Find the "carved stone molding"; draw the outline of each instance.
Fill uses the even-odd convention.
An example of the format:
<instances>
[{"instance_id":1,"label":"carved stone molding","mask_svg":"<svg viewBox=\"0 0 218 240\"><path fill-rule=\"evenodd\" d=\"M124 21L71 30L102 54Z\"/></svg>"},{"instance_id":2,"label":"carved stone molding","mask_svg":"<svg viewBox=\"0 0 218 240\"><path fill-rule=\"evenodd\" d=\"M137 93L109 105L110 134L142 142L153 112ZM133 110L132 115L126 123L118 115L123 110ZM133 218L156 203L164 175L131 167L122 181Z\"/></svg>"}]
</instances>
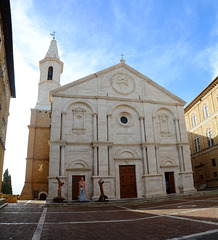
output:
<instances>
[{"instance_id":1,"label":"carved stone molding","mask_svg":"<svg viewBox=\"0 0 218 240\"><path fill-rule=\"evenodd\" d=\"M133 79L129 76L127 74L121 73L116 73L111 79L111 85L114 91L115 91L121 94L126 95L127 95L133 92L135 88L135 83Z\"/></svg>"}]
</instances>

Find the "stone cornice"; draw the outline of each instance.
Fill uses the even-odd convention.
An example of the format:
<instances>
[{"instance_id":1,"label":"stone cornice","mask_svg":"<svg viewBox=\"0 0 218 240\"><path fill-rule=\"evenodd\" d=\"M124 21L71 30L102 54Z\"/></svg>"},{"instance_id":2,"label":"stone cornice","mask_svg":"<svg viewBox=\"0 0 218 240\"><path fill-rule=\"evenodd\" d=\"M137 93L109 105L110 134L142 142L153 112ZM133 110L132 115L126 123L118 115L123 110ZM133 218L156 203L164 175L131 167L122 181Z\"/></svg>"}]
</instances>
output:
<instances>
[{"instance_id":1,"label":"stone cornice","mask_svg":"<svg viewBox=\"0 0 218 240\"><path fill-rule=\"evenodd\" d=\"M188 146L190 145L189 142L171 143L150 142L136 143L129 143L121 144L117 143L117 144L113 142L109 141L102 141L84 142L71 142L63 140L51 140L50 142L51 144L66 145L86 145L95 147L104 146L112 147L113 146L122 146L120 147L127 146L134 146L142 148L142 147L153 146L161 147L162 146L175 146L177 147Z\"/></svg>"},{"instance_id":2,"label":"stone cornice","mask_svg":"<svg viewBox=\"0 0 218 240\"><path fill-rule=\"evenodd\" d=\"M92 141L93 146L108 146L108 145L112 146L113 144L113 142L103 141L94 141L93 143Z\"/></svg>"},{"instance_id":3,"label":"stone cornice","mask_svg":"<svg viewBox=\"0 0 218 240\"><path fill-rule=\"evenodd\" d=\"M156 101L149 99L136 99L122 98L118 97L102 96L94 96L72 95L68 95L56 93L54 93L53 92L52 97L70 98L90 99L94 99L96 100L100 99L104 100L121 101L130 102L145 103L158 104L162 105L179 106L184 106L184 104L182 103L174 103L170 102Z\"/></svg>"},{"instance_id":4,"label":"stone cornice","mask_svg":"<svg viewBox=\"0 0 218 240\"><path fill-rule=\"evenodd\" d=\"M91 171L91 169L87 169L86 167L86 169L82 168L67 168L66 171Z\"/></svg>"},{"instance_id":5,"label":"stone cornice","mask_svg":"<svg viewBox=\"0 0 218 240\"><path fill-rule=\"evenodd\" d=\"M161 165L160 168L177 168L179 166L177 165L166 165L168 166Z\"/></svg>"},{"instance_id":6,"label":"stone cornice","mask_svg":"<svg viewBox=\"0 0 218 240\"><path fill-rule=\"evenodd\" d=\"M102 178L103 180L106 179L112 179L116 177L112 175L110 176L102 176L98 175L100 176L93 176L90 178L94 179L98 179Z\"/></svg>"},{"instance_id":7,"label":"stone cornice","mask_svg":"<svg viewBox=\"0 0 218 240\"><path fill-rule=\"evenodd\" d=\"M147 178L158 177L162 177L163 176L162 172L161 174L156 173L158 174L151 173L151 174L141 176L144 178L149 177Z\"/></svg>"},{"instance_id":8,"label":"stone cornice","mask_svg":"<svg viewBox=\"0 0 218 240\"><path fill-rule=\"evenodd\" d=\"M140 160L141 162L142 158L114 158L115 161L126 161L135 160L133 161L137 160Z\"/></svg>"}]
</instances>

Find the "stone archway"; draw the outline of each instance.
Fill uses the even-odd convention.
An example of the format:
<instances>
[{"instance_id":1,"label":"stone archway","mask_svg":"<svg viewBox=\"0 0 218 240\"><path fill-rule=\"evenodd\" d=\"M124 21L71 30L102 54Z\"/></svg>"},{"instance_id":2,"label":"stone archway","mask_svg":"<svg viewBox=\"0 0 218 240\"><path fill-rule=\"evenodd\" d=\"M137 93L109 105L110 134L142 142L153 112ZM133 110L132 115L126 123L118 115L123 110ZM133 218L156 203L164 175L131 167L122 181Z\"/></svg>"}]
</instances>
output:
<instances>
[{"instance_id":1,"label":"stone archway","mask_svg":"<svg viewBox=\"0 0 218 240\"><path fill-rule=\"evenodd\" d=\"M46 200L47 196L47 193L45 192L40 192L39 195L38 199L41 200Z\"/></svg>"}]
</instances>

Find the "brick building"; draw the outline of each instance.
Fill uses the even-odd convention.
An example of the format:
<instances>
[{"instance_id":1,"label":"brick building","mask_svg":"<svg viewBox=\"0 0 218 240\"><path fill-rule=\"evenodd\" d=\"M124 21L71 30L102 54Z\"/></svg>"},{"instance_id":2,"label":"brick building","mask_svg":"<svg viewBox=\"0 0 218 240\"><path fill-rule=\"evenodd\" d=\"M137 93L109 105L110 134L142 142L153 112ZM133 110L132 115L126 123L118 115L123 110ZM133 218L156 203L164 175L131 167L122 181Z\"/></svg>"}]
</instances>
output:
<instances>
[{"instance_id":1,"label":"brick building","mask_svg":"<svg viewBox=\"0 0 218 240\"><path fill-rule=\"evenodd\" d=\"M10 98L15 96L15 89L14 70L13 55L12 32L11 15L10 4L9 0L1 0L0 3L0 191L1 193L2 177L3 167L5 148L6 134L9 112Z\"/></svg>"},{"instance_id":2,"label":"brick building","mask_svg":"<svg viewBox=\"0 0 218 240\"><path fill-rule=\"evenodd\" d=\"M194 183L196 188L203 187L207 187L218 186L218 77L216 77L194 100L185 107L185 116L189 140L190 144L191 152L192 167L194 172Z\"/></svg>"}]
</instances>

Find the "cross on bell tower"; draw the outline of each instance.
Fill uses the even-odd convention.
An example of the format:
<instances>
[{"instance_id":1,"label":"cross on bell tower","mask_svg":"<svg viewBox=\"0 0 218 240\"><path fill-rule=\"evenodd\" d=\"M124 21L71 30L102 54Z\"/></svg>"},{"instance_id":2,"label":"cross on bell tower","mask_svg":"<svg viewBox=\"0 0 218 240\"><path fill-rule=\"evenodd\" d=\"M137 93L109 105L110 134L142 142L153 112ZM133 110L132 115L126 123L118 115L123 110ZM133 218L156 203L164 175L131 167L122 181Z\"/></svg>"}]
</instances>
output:
<instances>
[{"instance_id":1,"label":"cross on bell tower","mask_svg":"<svg viewBox=\"0 0 218 240\"><path fill-rule=\"evenodd\" d=\"M55 30L51 33L50 34L53 38L54 41L55 39L55 34L56 34Z\"/></svg>"}]
</instances>

